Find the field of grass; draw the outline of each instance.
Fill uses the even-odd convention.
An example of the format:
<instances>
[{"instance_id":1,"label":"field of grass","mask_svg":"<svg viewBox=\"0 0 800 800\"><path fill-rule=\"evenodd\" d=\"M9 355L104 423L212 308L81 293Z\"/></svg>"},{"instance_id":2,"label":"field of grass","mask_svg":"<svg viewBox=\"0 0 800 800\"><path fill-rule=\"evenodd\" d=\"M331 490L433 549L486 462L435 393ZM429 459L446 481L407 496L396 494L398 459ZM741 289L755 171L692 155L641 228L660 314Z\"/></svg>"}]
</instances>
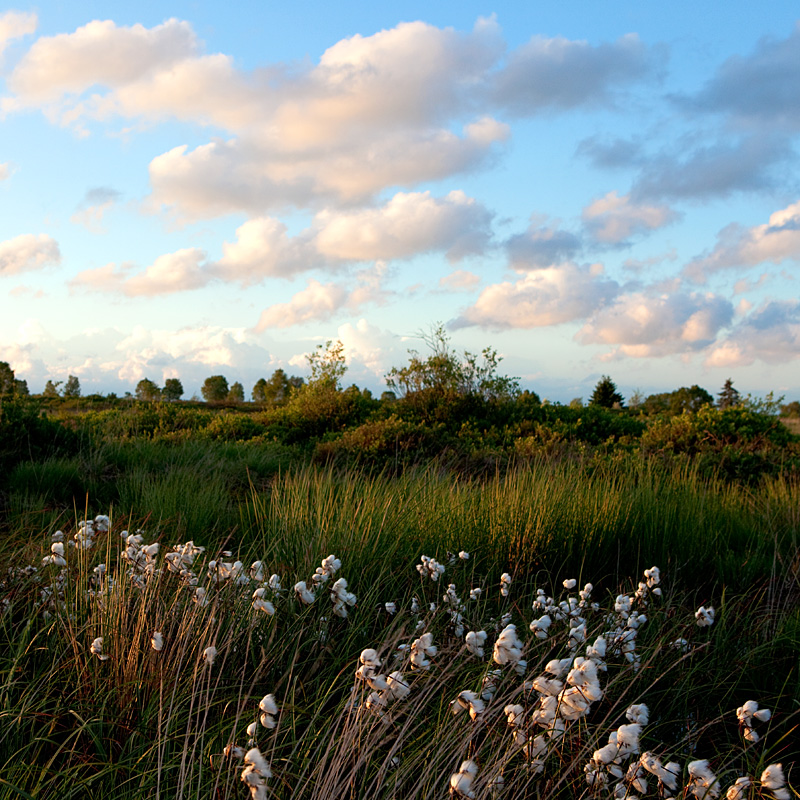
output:
<instances>
[{"instance_id":1,"label":"field of grass","mask_svg":"<svg viewBox=\"0 0 800 800\"><path fill-rule=\"evenodd\" d=\"M458 477L433 467L392 474L293 465L279 446L188 440L109 442L75 456L20 463L6 476L0 552L0 798L446 797L450 790L465 797L714 797L746 774L755 781L735 797L782 797L764 768L781 762L790 785L797 785L800 695L800 486L777 476L748 487L704 479L690 468L666 470L645 462L621 461L604 467L535 461L482 480ZM768 721L749 717L757 742L735 712L751 699L772 712ZM276 699L275 729L261 726L258 702L271 693ZM445 570L436 581L416 569L425 554ZM695 614L699 606L715 608L714 624L700 628ZM105 514L90 541L78 522ZM252 752L246 770L243 753L256 746L271 766L271 778ZM547 615L553 624L537 636L531 624ZM679 763L674 780L653 759ZM643 577L652 566L660 567L660 584ZM646 725L634 709L641 702L650 708ZM163 637L162 650L150 644L156 631ZM622 725L617 744L601 749Z\"/></svg>"}]
</instances>

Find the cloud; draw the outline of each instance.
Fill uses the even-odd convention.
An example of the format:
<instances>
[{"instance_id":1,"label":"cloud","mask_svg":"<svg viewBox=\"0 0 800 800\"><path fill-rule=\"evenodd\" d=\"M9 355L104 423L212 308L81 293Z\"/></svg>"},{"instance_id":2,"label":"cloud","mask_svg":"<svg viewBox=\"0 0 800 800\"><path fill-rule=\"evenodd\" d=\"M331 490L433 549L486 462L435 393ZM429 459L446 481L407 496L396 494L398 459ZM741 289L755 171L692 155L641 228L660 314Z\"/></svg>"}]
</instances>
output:
<instances>
[{"instance_id":1,"label":"cloud","mask_svg":"<svg viewBox=\"0 0 800 800\"><path fill-rule=\"evenodd\" d=\"M764 263L780 264L786 261L800 261L800 201L772 214L768 223L747 228L734 224L725 227L717 235L717 243L710 254L695 258L685 267L685 275L698 282L704 282L709 273L736 267L749 267Z\"/></svg>"},{"instance_id":2,"label":"cloud","mask_svg":"<svg viewBox=\"0 0 800 800\"><path fill-rule=\"evenodd\" d=\"M586 158L596 167L606 169L626 168L641 165L645 160L643 142L636 138L625 139L621 138L606 140L598 136L594 136L581 140L576 149L576 155Z\"/></svg>"},{"instance_id":3,"label":"cloud","mask_svg":"<svg viewBox=\"0 0 800 800\"><path fill-rule=\"evenodd\" d=\"M6 47L9 42L35 32L38 24L38 19L36 14L16 11L8 11L0 15L0 55L1 57Z\"/></svg>"},{"instance_id":4,"label":"cloud","mask_svg":"<svg viewBox=\"0 0 800 800\"><path fill-rule=\"evenodd\" d=\"M73 223L80 224L93 231L101 230L103 217L122 196L119 192L109 187L96 187L88 190L71 219Z\"/></svg>"},{"instance_id":5,"label":"cloud","mask_svg":"<svg viewBox=\"0 0 800 800\"><path fill-rule=\"evenodd\" d=\"M747 56L733 56L723 63L714 77L696 95L678 98L678 102L693 113L725 113L767 130L780 126L797 131L800 127L800 23L796 23L793 31L786 38L764 37L758 43L753 53Z\"/></svg>"},{"instance_id":6,"label":"cloud","mask_svg":"<svg viewBox=\"0 0 800 800\"><path fill-rule=\"evenodd\" d=\"M349 296L347 291L343 286L332 283L324 284L312 279L306 288L298 293L288 302L273 305L263 311L256 327L258 333L270 328L287 328L310 321L323 321L329 319L346 304Z\"/></svg>"},{"instance_id":7,"label":"cloud","mask_svg":"<svg viewBox=\"0 0 800 800\"><path fill-rule=\"evenodd\" d=\"M585 41L574 41L561 37L551 38L536 36L509 56L507 65L496 74L494 85L494 101L516 115L524 115L551 108L567 109L587 105L606 105L611 98L614 89L621 85L642 79L662 60L663 51L647 49L635 34L628 34L613 42L594 46Z\"/></svg>"},{"instance_id":8,"label":"cloud","mask_svg":"<svg viewBox=\"0 0 800 800\"><path fill-rule=\"evenodd\" d=\"M11 168L9 162L0 163L0 181L6 180L10 177L11 173Z\"/></svg>"},{"instance_id":9,"label":"cloud","mask_svg":"<svg viewBox=\"0 0 800 800\"><path fill-rule=\"evenodd\" d=\"M366 319L362 318L355 325L348 322L339 326L337 332L338 338L343 344L350 369L356 364L360 364L370 373L370 377L375 376L382 377L389 371L396 356L398 337L389 332L369 323Z\"/></svg>"},{"instance_id":10,"label":"cloud","mask_svg":"<svg viewBox=\"0 0 800 800\"><path fill-rule=\"evenodd\" d=\"M537 269L570 260L582 249L582 242L578 236L555 227L537 226L536 221L532 220L526 232L512 236L505 243L511 266L518 271Z\"/></svg>"},{"instance_id":11,"label":"cloud","mask_svg":"<svg viewBox=\"0 0 800 800\"><path fill-rule=\"evenodd\" d=\"M27 271L35 270L60 263L61 255L58 243L50 236L43 234L38 235L24 234L0 243L0 276L16 274Z\"/></svg>"},{"instance_id":12,"label":"cloud","mask_svg":"<svg viewBox=\"0 0 800 800\"><path fill-rule=\"evenodd\" d=\"M733 317L733 307L729 301L716 295L680 292L656 295L646 292L621 294L605 307L597 310L578 333L575 339L584 344L619 344L618 352L629 357L653 357L702 350L714 342L721 329L729 325Z\"/></svg>"},{"instance_id":13,"label":"cloud","mask_svg":"<svg viewBox=\"0 0 800 800\"><path fill-rule=\"evenodd\" d=\"M195 53L199 46L190 24L171 19L149 30L140 24L129 27L119 27L109 20L103 21L95 20L69 34L61 34L38 39L14 69L8 80L9 86L16 95L31 104L53 102L66 95L77 95L98 85L115 88L126 85L157 69L167 69L177 62Z\"/></svg>"},{"instance_id":14,"label":"cloud","mask_svg":"<svg viewBox=\"0 0 800 800\"><path fill-rule=\"evenodd\" d=\"M321 212L314 221L319 230L314 242L318 252L330 258L347 261L397 260L432 251L442 251L451 262L469 255L483 252L491 236L490 225L492 215L480 204L460 191L453 191L440 200L432 197L429 192L413 193L397 193L384 207L346 212Z\"/></svg>"},{"instance_id":15,"label":"cloud","mask_svg":"<svg viewBox=\"0 0 800 800\"><path fill-rule=\"evenodd\" d=\"M467 270L457 270L439 279L439 288L450 291L470 291L475 289L481 283L481 277Z\"/></svg>"},{"instance_id":16,"label":"cloud","mask_svg":"<svg viewBox=\"0 0 800 800\"><path fill-rule=\"evenodd\" d=\"M767 301L748 315L733 329L728 337L711 350L705 363L710 367L740 367L749 365L758 360L771 364L781 365L800 358L800 301L795 300L787 301Z\"/></svg>"},{"instance_id":17,"label":"cloud","mask_svg":"<svg viewBox=\"0 0 800 800\"><path fill-rule=\"evenodd\" d=\"M196 289L206 285L214 276L208 270L204 269L206 256L205 252L197 248L187 248L159 256L144 271L134 274L135 266L129 263L120 266L110 263L102 267L81 271L69 284L74 288L84 288L95 291L119 293L129 297L154 296L169 294Z\"/></svg>"},{"instance_id":18,"label":"cloud","mask_svg":"<svg viewBox=\"0 0 800 800\"><path fill-rule=\"evenodd\" d=\"M613 191L595 200L583 210L582 217L584 224L595 240L608 244L622 244L632 236L655 230L675 221L679 215L671 209L662 205L650 205L632 202L630 195L619 196Z\"/></svg>"},{"instance_id":19,"label":"cloud","mask_svg":"<svg viewBox=\"0 0 800 800\"><path fill-rule=\"evenodd\" d=\"M704 146L664 153L643 161L643 167L630 193L638 201L655 198L666 198L704 200L728 196L736 192L752 192L770 189L783 184L786 180L785 171L781 169L793 156L791 143L786 136L765 132L731 139L730 135Z\"/></svg>"},{"instance_id":20,"label":"cloud","mask_svg":"<svg viewBox=\"0 0 800 800\"><path fill-rule=\"evenodd\" d=\"M475 304L467 309L450 326L456 328L475 325L496 330L512 328L521 329L550 326L585 318L600 307L611 301L619 291L619 284L605 277L600 264L579 266L571 262L530 272L515 282L507 281L489 286L482 291Z\"/></svg>"}]
</instances>

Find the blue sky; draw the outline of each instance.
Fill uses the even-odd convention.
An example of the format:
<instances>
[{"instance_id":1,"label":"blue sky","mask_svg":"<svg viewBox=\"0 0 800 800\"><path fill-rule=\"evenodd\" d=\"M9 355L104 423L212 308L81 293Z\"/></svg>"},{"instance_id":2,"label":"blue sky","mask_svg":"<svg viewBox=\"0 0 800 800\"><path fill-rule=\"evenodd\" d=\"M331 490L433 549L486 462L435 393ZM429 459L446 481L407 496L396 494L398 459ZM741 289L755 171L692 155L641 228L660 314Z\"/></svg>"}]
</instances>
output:
<instances>
[{"instance_id":1,"label":"blue sky","mask_svg":"<svg viewBox=\"0 0 800 800\"><path fill-rule=\"evenodd\" d=\"M304 354L329 338L343 340L353 382L381 391L384 374L422 344L414 335L442 321L458 349L493 347L504 356L503 370L551 401L587 397L601 374L610 374L625 396L699 384L715 394L729 375L742 393L800 395L800 305L797 281L800 256L800 194L797 145L800 132L800 29L796 4L591 2L531 4L238 3L232 9L204 3L44 3L0 13L0 354L34 390L74 373L85 391L132 391L139 380L180 377L190 396L211 373L241 381L246 389L278 367L304 375Z\"/></svg>"}]
</instances>

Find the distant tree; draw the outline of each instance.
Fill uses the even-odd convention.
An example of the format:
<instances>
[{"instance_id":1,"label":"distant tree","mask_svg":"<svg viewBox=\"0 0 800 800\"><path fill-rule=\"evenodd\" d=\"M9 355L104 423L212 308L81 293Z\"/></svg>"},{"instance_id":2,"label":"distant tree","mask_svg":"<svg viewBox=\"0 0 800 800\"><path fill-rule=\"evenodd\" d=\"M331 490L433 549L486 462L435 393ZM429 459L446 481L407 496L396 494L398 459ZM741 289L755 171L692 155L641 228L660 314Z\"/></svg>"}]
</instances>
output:
<instances>
[{"instance_id":1,"label":"distant tree","mask_svg":"<svg viewBox=\"0 0 800 800\"><path fill-rule=\"evenodd\" d=\"M161 390L155 382L147 378L144 378L138 382L135 391L135 395L137 399L145 401L153 401L161 399Z\"/></svg>"},{"instance_id":2,"label":"distant tree","mask_svg":"<svg viewBox=\"0 0 800 800\"><path fill-rule=\"evenodd\" d=\"M0 397L11 397L15 391L15 373L8 363L4 361L0 361Z\"/></svg>"},{"instance_id":3,"label":"distant tree","mask_svg":"<svg viewBox=\"0 0 800 800\"><path fill-rule=\"evenodd\" d=\"M643 405L645 411L649 414L662 413L672 415L681 415L685 410L693 414L706 404L713 405L714 399L710 393L696 384L690 387L683 387L671 392L661 393L648 396Z\"/></svg>"},{"instance_id":4,"label":"distant tree","mask_svg":"<svg viewBox=\"0 0 800 800\"><path fill-rule=\"evenodd\" d=\"M781 416L794 417L800 417L800 401L795 400L787 404L781 406L780 412Z\"/></svg>"},{"instance_id":5,"label":"distant tree","mask_svg":"<svg viewBox=\"0 0 800 800\"><path fill-rule=\"evenodd\" d=\"M184 389L181 381L177 378L170 378L166 380L165 385L162 391L162 395L164 399L170 402L174 402L180 399L184 393Z\"/></svg>"},{"instance_id":6,"label":"distant tree","mask_svg":"<svg viewBox=\"0 0 800 800\"><path fill-rule=\"evenodd\" d=\"M717 407L721 409L725 409L737 406L741 403L741 398L739 392L733 386L733 382L731 378L728 378L725 382L721 391L719 392L717 402Z\"/></svg>"},{"instance_id":7,"label":"distant tree","mask_svg":"<svg viewBox=\"0 0 800 800\"><path fill-rule=\"evenodd\" d=\"M221 375L207 377L201 389L201 392L204 399L208 402L220 402L226 399L229 389L227 379Z\"/></svg>"},{"instance_id":8,"label":"distant tree","mask_svg":"<svg viewBox=\"0 0 800 800\"><path fill-rule=\"evenodd\" d=\"M628 401L628 407L633 410L640 410L644 404L645 398L644 394L641 390L637 388L630 397Z\"/></svg>"},{"instance_id":9,"label":"distant tree","mask_svg":"<svg viewBox=\"0 0 800 800\"><path fill-rule=\"evenodd\" d=\"M52 380L48 380L46 383L43 394L44 397L59 397L59 392L58 387L62 385L63 381L56 381L55 384Z\"/></svg>"},{"instance_id":10,"label":"distant tree","mask_svg":"<svg viewBox=\"0 0 800 800\"><path fill-rule=\"evenodd\" d=\"M380 398L380 402L383 403L390 404L396 402L397 398L396 394L392 391L387 390L382 392Z\"/></svg>"},{"instance_id":11,"label":"distant tree","mask_svg":"<svg viewBox=\"0 0 800 800\"><path fill-rule=\"evenodd\" d=\"M76 398L81 396L81 389L79 379L77 376L69 375L67 380L64 386L63 395L66 398Z\"/></svg>"},{"instance_id":12,"label":"distant tree","mask_svg":"<svg viewBox=\"0 0 800 800\"><path fill-rule=\"evenodd\" d=\"M595 405L607 408L622 407L624 404L624 398L617 390L616 386L612 379L608 376L602 376L595 387L589 402L590 405Z\"/></svg>"},{"instance_id":13,"label":"distant tree","mask_svg":"<svg viewBox=\"0 0 800 800\"><path fill-rule=\"evenodd\" d=\"M283 369L278 368L274 371L269 381L262 378L255 385L252 392L252 397L255 402L278 405L282 404L287 400L291 390L289 379Z\"/></svg>"},{"instance_id":14,"label":"distant tree","mask_svg":"<svg viewBox=\"0 0 800 800\"><path fill-rule=\"evenodd\" d=\"M227 394L227 401L238 403L244 402L244 392L243 385L237 381L232 384Z\"/></svg>"},{"instance_id":15,"label":"distant tree","mask_svg":"<svg viewBox=\"0 0 800 800\"><path fill-rule=\"evenodd\" d=\"M26 397L30 394L26 379L15 379L14 383L15 389L15 394L20 397Z\"/></svg>"},{"instance_id":16,"label":"distant tree","mask_svg":"<svg viewBox=\"0 0 800 800\"><path fill-rule=\"evenodd\" d=\"M303 377L293 375L288 378L288 382L289 386L290 394L300 389L305 385L305 381Z\"/></svg>"},{"instance_id":17,"label":"distant tree","mask_svg":"<svg viewBox=\"0 0 800 800\"><path fill-rule=\"evenodd\" d=\"M583 397L575 397L569 402L569 407L573 409L580 409L584 407L583 401Z\"/></svg>"},{"instance_id":18,"label":"distant tree","mask_svg":"<svg viewBox=\"0 0 800 800\"><path fill-rule=\"evenodd\" d=\"M339 340L334 341L329 340L323 345L317 345L316 349L305 356L311 371L308 386L316 390L323 389L337 390L341 388L341 379L347 371L347 367L343 343Z\"/></svg>"}]
</instances>

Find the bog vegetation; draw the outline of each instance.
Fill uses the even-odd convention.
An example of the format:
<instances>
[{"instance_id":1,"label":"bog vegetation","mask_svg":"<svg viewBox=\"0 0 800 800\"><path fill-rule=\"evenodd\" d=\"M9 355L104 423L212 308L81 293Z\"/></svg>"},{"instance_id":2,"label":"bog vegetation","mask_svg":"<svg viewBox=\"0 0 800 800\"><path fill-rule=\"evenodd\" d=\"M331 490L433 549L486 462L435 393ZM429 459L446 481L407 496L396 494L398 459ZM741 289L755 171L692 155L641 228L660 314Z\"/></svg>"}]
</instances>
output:
<instances>
[{"instance_id":1,"label":"bog vegetation","mask_svg":"<svg viewBox=\"0 0 800 800\"><path fill-rule=\"evenodd\" d=\"M253 403L242 402L243 386L211 378L214 402L180 401L182 386L141 385L140 398L81 398L79 386L30 399L14 374L0 373L0 797L429 798L796 798L800 707L799 442L778 415L780 400L741 398L730 383L715 397L696 386L625 403L610 378L603 378L589 404L550 405L500 374L496 353L458 354L435 331L428 352L387 375L391 392L378 399L356 387L344 388L345 358L335 342L313 352L308 382L277 373L253 387Z\"/></svg>"}]
</instances>

